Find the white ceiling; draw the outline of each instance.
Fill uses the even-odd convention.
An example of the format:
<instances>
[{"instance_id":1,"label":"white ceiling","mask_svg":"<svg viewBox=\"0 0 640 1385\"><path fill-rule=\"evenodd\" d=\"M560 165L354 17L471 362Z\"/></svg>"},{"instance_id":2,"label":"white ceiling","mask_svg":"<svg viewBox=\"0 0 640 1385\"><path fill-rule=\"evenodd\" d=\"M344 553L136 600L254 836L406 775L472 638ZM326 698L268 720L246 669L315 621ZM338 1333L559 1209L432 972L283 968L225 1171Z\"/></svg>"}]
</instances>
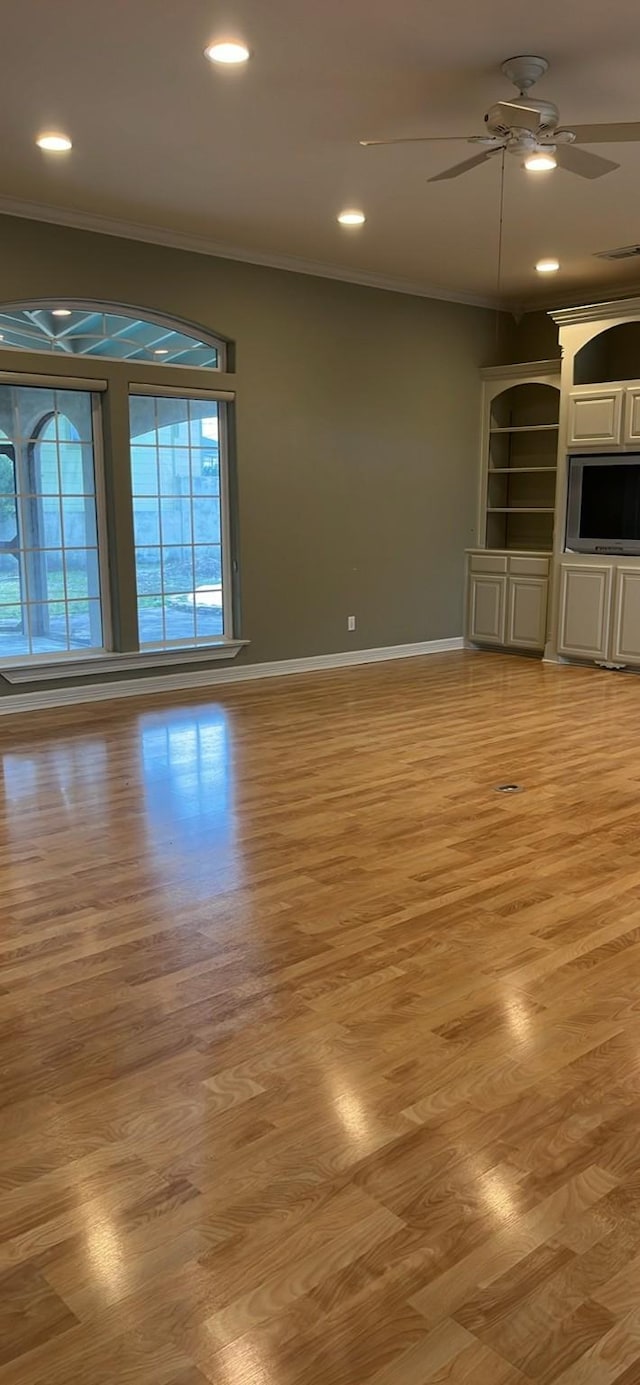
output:
<instances>
[{"instance_id":1,"label":"white ceiling","mask_svg":"<svg viewBox=\"0 0 640 1385\"><path fill-rule=\"evenodd\" d=\"M536 0L394 0L173 0L27 0L4 6L2 30L0 209L28 211L61 220L105 218L169 233L178 240L191 237L264 262L302 261L350 277L478 300L496 299L500 158L456 180L428 186L428 176L474 152L463 143L361 149L359 138L480 132L486 106L515 92L498 71L501 61L514 53L537 52L551 59L551 71L535 89L560 105L562 124L640 119L638 0ZM502 295L512 303L613 296L640 282L640 266L602 264L593 252L640 240L640 144L596 148L621 162L620 170L592 183L559 170L549 175L528 175L513 156L506 159ZM212 68L201 55L207 41L230 34L245 37L254 55L243 69ZM33 145L38 131L61 128L73 136L74 150L67 156L46 156ZM348 232L334 221L341 207L356 205L368 214L364 229ZM562 263L552 287L533 273L535 260L553 253Z\"/></svg>"}]
</instances>

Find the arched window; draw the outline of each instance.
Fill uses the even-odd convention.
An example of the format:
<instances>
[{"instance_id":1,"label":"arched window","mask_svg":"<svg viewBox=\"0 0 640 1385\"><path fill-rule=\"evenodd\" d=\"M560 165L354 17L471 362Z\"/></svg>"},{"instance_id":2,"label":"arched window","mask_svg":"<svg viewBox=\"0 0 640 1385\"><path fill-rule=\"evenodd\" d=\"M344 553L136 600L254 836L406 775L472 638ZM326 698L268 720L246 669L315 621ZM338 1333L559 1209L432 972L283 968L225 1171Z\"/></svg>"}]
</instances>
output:
<instances>
[{"instance_id":1,"label":"arched window","mask_svg":"<svg viewBox=\"0 0 640 1385\"><path fill-rule=\"evenodd\" d=\"M225 344L221 339L185 323L151 313L140 314L125 308L90 302L47 300L4 308L0 313L0 332L4 347L55 354L61 360L67 357L150 362L155 365L176 365L220 370L225 368Z\"/></svg>"},{"instance_id":2,"label":"arched window","mask_svg":"<svg viewBox=\"0 0 640 1385\"><path fill-rule=\"evenodd\" d=\"M148 659L156 649L172 662L189 648L218 649L220 658L239 651L232 626L229 473L227 413L235 396L212 374L228 368L227 342L190 324L113 305L49 301L0 307L0 658L0 671L13 682L28 681L20 663L36 660L44 670L61 658L111 653L129 661L141 650ZM28 375L20 372L19 356L29 351Z\"/></svg>"}]
</instances>

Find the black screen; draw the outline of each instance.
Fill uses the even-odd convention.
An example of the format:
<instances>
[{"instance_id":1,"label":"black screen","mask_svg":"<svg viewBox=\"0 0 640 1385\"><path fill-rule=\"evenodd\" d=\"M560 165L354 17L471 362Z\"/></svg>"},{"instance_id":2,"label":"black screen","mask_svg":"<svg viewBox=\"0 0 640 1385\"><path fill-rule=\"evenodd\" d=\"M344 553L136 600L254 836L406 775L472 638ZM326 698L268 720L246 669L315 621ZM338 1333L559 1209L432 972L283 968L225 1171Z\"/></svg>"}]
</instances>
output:
<instances>
[{"instance_id":1,"label":"black screen","mask_svg":"<svg viewBox=\"0 0 640 1385\"><path fill-rule=\"evenodd\" d=\"M583 470L580 521L580 536L584 538L620 540L640 540L640 465L617 465L612 462L601 465L586 465Z\"/></svg>"}]
</instances>

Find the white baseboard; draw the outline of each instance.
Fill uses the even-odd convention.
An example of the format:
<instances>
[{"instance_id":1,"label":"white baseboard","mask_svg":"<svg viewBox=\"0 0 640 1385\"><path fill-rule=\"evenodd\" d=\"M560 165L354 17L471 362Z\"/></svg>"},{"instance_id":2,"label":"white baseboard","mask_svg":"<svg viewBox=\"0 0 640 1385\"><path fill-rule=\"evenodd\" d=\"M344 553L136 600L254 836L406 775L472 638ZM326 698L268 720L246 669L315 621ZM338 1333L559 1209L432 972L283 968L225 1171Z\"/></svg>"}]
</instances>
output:
<instances>
[{"instance_id":1,"label":"white baseboard","mask_svg":"<svg viewBox=\"0 0 640 1385\"><path fill-rule=\"evenodd\" d=\"M55 689L45 689L0 698L0 716L82 703L198 688L207 688L222 684L284 676L382 661L436 654L462 649L465 645L461 636L394 646L341 652L295 659L250 664L221 668L193 669L183 673L172 673L144 678L121 680Z\"/></svg>"}]
</instances>

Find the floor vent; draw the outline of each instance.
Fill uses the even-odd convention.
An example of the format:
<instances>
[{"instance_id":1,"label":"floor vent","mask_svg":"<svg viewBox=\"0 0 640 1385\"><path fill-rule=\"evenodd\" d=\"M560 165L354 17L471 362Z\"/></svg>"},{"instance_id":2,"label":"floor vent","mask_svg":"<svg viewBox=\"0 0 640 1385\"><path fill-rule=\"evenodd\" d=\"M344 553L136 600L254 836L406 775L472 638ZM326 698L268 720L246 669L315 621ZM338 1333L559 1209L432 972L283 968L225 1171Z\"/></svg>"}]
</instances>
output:
<instances>
[{"instance_id":1,"label":"floor vent","mask_svg":"<svg viewBox=\"0 0 640 1385\"><path fill-rule=\"evenodd\" d=\"M508 794L518 793L523 791L522 786L514 783L507 783L494 786L494 791L499 793Z\"/></svg>"},{"instance_id":2,"label":"floor vent","mask_svg":"<svg viewBox=\"0 0 640 1385\"><path fill-rule=\"evenodd\" d=\"M596 258L601 258L606 260L615 261L633 258L640 257L640 245L634 243L633 245L625 246L602 252L594 252Z\"/></svg>"}]
</instances>

